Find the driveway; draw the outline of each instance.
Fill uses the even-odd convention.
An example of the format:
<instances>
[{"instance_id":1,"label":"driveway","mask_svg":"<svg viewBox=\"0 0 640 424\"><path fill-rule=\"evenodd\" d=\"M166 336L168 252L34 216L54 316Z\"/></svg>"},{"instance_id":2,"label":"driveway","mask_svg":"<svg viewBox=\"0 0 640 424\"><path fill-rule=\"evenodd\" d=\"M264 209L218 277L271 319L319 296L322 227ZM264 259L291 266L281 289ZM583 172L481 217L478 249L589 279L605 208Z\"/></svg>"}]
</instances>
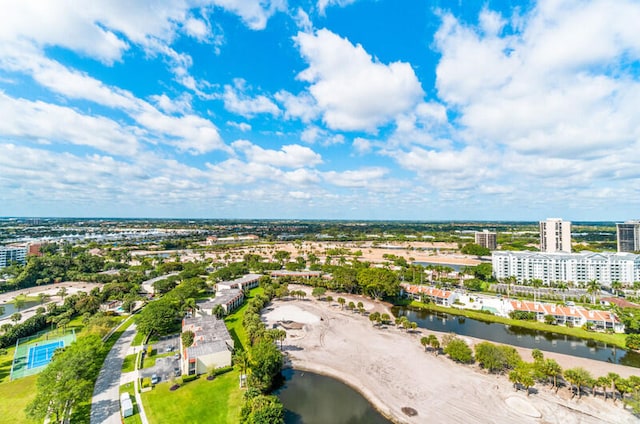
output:
<instances>
[{"instance_id":1,"label":"driveway","mask_svg":"<svg viewBox=\"0 0 640 424\"><path fill-rule=\"evenodd\" d=\"M179 360L172 355L167 357L157 358L154 366L140 370L140 376L144 378L145 377L151 377L155 374L160 378L160 382L165 382L169 381L172 376L178 377L177 376L174 371L175 368L179 368L180 366Z\"/></svg>"},{"instance_id":2,"label":"driveway","mask_svg":"<svg viewBox=\"0 0 640 424\"><path fill-rule=\"evenodd\" d=\"M119 397L119 387L123 361L130 346L136 331L136 324L134 323L128 327L111 349L104 362L95 385L92 400L90 420L90 424L121 424Z\"/></svg>"}]
</instances>

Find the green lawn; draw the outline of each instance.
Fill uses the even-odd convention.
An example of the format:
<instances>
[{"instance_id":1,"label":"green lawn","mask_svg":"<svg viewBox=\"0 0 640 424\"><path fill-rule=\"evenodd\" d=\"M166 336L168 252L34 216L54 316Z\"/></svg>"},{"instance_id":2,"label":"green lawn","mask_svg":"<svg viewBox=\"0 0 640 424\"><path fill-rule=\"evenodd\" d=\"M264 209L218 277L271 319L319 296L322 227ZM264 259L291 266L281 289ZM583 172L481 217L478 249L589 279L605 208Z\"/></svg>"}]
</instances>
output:
<instances>
[{"instance_id":1,"label":"green lawn","mask_svg":"<svg viewBox=\"0 0 640 424\"><path fill-rule=\"evenodd\" d=\"M130 372L135 370L135 363L137 355L138 354L130 354L132 355L128 355L124 358L122 370L122 373L125 373Z\"/></svg>"},{"instance_id":2,"label":"green lawn","mask_svg":"<svg viewBox=\"0 0 640 424\"><path fill-rule=\"evenodd\" d=\"M36 385L37 375L31 376L16 380L12 382L3 382L0 386L0 423L13 424L29 423L30 424L35 422L28 419L24 411L26 407L36 396Z\"/></svg>"},{"instance_id":3,"label":"green lawn","mask_svg":"<svg viewBox=\"0 0 640 424\"><path fill-rule=\"evenodd\" d=\"M133 406L133 411L134 411L133 415L124 419L124 424L142 424L135 396L134 384L132 382L124 385L120 386L119 391L120 394L127 392L129 393Z\"/></svg>"},{"instance_id":4,"label":"green lawn","mask_svg":"<svg viewBox=\"0 0 640 424\"><path fill-rule=\"evenodd\" d=\"M187 383L172 393L169 389L171 383L160 383L151 391L142 393L142 397L148 419L151 424L158 424L171 422L180 423L190 423L199 424L203 423L222 424L228 423L233 424L237 423L242 403L243 390L239 389L239 371L235 370L217 377L213 381L209 381L203 376L194 381Z\"/></svg>"},{"instance_id":5,"label":"green lawn","mask_svg":"<svg viewBox=\"0 0 640 424\"><path fill-rule=\"evenodd\" d=\"M139 346L143 344L145 336L144 334L140 332L136 332L136 333L132 342L132 346Z\"/></svg>"},{"instance_id":6,"label":"green lawn","mask_svg":"<svg viewBox=\"0 0 640 424\"><path fill-rule=\"evenodd\" d=\"M615 345L622 348L626 348L625 334L610 334L597 332L587 331L580 328L573 328L557 325L551 325L537 321L516 320L464 309L450 308L437 305L430 303L426 304L416 301L411 301L410 306L434 311L443 312L455 315L460 315L486 322L496 322L512 326L572 336L584 339L596 340L611 345Z\"/></svg>"},{"instance_id":7,"label":"green lawn","mask_svg":"<svg viewBox=\"0 0 640 424\"><path fill-rule=\"evenodd\" d=\"M247 305L247 300L259 294L264 294L264 290L262 287L258 287L251 290L248 297L243 305L224 319L225 322L230 334L234 340L236 349L246 350L248 343L246 333L242 325L242 321Z\"/></svg>"}]
</instances>

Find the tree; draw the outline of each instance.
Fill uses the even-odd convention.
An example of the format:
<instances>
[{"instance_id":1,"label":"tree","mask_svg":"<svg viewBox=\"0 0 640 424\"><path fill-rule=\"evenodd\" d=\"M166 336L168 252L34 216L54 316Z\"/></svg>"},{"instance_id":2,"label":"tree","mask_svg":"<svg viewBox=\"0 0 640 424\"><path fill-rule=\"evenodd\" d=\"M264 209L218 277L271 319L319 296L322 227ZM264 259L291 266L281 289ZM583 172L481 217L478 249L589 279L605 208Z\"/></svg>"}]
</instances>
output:
<instances>
[{"instance_id":1,"label":"tree","mask_svg":"<svg viewBox=\"0 0 640 424\"><path fill-rule=\"evenodd\" d=\"M563 373L562 367L553 359L545 359L541 364L541 370L544 375L548 378L552 378L552 388L555 388L556 394L558 390L557 378Z\"/></svg>"},{"instance_id":2,"label":"tree","mask_svg":"<svg viewBox=\"0 0 640 424\"><path fill-rule=\"evenodd\" d=\"M189 347L192 346L195 339L195 335L193 331L188 330L183 332L182 331L181 338L184 349Z\"/></svg>"},{"instance_id":3,"label":"tree","mask_svg":"<svg viewBox=\"0 0 640 424\"><path fill-rule=\"evenodd\" d=\"M319 299L323 297L325 295L326 291L327 290L323 287L314 287L312 291L312 295L317 298Z\"/></svg>"},{"instance_id":4,"label":"tree","mask_svg":"<svg viewBox=\"0 0 640 424\"><path fill-rule=\"evenodd\" d=\"M424 347L425 351L427 350L427 346L429 345L429 341L430 341L428 337L424 336L425 337L421 337L420 342L423 347Z\"/></svg>"},{"instance_id":5,"label":"tree","mask_svg":"<svg viewBox=\"0 0 640 424\"><path fill-rule=\"evenodd\" d=\"M364 268L358 272L358 282L362 288L364 293L375 299L380 299L384 296L396 296L399 291L399 281L397 275L389 269L381 268Z\"/></svg>"},{"instance_id":6,"label":"tree","mask_svg":"<svg viewBox=\"0 0 640 424\"><path fill-rule=\"evenodd\" d=\"M241 409L240 424L284 424L284 408L278 397L271 395L253 394L253 392L246 392L251 394L245 401Z\"/></svg>"},{"instance_id":7,"label":"tree","mask_svg":"<svg viewBox=\"0 0 640 424\"><path fill-rule=\"evenodd\" d=\"M343 309L346 302L347 301L343 298L338 296L337 301L341 306L341 309Z\"/></svg>"},{"instance_id":8,"label":"tree","mask_svg":"<svg viewBox=\"0 0 640 424\"><path fill-rule=\"evenodd\" d=\"M429 336L430 341L429 342L430 345L437 357L440 347L440 343L436 336L432 334L432 335Z\"/></svg>"},{"instance_id":9,"label":"tree","mask_svg":"<svg viewBox=\"0 0 640 424\"><path fill-rule=\"evenodd\" d=\"M536 296L539 288L543 285L543 281L540 279L533 279L531 280L531 284L534 288L534 304L536 301Z\"/></svg>"},{"instance_id":10,"label":"tree","mask_svg":"<svg viewBox=\"0 0 640 424\"><path fill-rule=\"evenodd\" d=\"M137 324L138 322L138 330L144 334L148 334L155 332L159 334L163 334L169 332L173 327L175 321L178 316L177 309L170 301L163 299L149 303L138 315Z\"/></svg>"},{"instance_id":11,"label":"tree","mask_svg":"<svg viewBox=\"0 0 640 424\"><path fill-rule=\"evenodd\" d=\"M486 248L474 243L466 243L461 249L461 253L469 255L482 256L487 256L491 254L491 253L490 249Z\"/></svg>"},{"instance_id":12,"label":"tree","mask_svg":"<svg viewBox=\"0 0 640 424\"><path fill-rule=\"evenodd\" d=\"M581 399L581 387L593 379L591 373L585 369L581 367L578 367L565 370L564 375L565 379L570 383L570 390L575 397L575 393L572 386L575 386L577 390L578 398Z\"/></svg>"},{"instance_id":13,"label":"tree","mask_svg":"<svg viewBox=\"0 0 640 424\"><path fill-rule=\"evenodd\" d=\"M389 322L390 322L391 318L389 314L385 313L382 313L380 316L381 323L386 324Z\"/></svg>"},{"instance_id":14,"label":"tree","mask_svg":"<svg viewBox=\"0 0 640 424\"><path fill-rule=\"evenodd\" d=\"M473 357L473 353L471 349L464 340L457 338L453 338L445 347L443 351L450 356L453 361L464 363L471 363L474 361Z\"/></svg>"},{"instance_id":15,"label":"tree","mask_svg":"<svg viewBox=\"0 0 640 424\"><path fill-rule=\"evenodd\" d=\"M596 295L600 292L601 288L599 282L595 279L591 280L587 283L587 291L592 297L592 302L595 306L596 300Z\"/></svg>"},{"instance_id":16,"label":"tree","mask_svg":"<svg viewBox=\"0 0 640 424\"><path fill-rule=\"evenodd\" d=\"M26 411L28 416L35 420L42 421L47 415L52 423L59 423L64 421L69 411L76 407L79 402L90 399L93 389L93 382L100 368L99 358L103 348L102 340L94 334L79 338L75 343L55 353L52 361L38 377L37 384L37 393L35 399L27 407Z\"/></svg>"},{"instance_id":17,"label":"tree","mask_svg":"<svg viewBox=\"0 0 640 424\"><path fill-rule=\"evenodd\" d=\"M378 312L374 312L369 315L369 320L374 324L372 325L377 325L380 321L380 313Z\"/></svg>"},{"instance_id":18,"label":"tree","mask_svg":"<svg viewBox=\"0 0 640 424\"><path fill-rule=\"evenodd\" d=\"M621 282L619 281L613 281L611 284L611 288L614 294L619 295L621 291L623 286Z\"/></svg>"},{"instance_id":19,"label":"tree","mask_svg":"<svg viewBox=\"0 0 640 424\"><path fill-rule=\"evenodd\" d=\"M13 322L17 323L18 322L22 319L22 315L18 312L17 312L13 314L12 314L10 318Z\"/></svg>"},{"instance_id":20,"label":"tree","mask_svg":"<svg viewBox=\"0 0 640 424\"><path fill-rule=\"evenodd\" d=\"M475 357L482 367L492 373L505 371L505 369L513 368L522 360L516 350L509 346L498 346L489 342L481 342L475 346Z\"/></svg>"},{"instance_id":21,"label":"tree","mask_svg":"<svg viewBox=\"0 0 640 424\"><path fill-rule=\"evenodd\" d=\"M617 373L609 372L606 377L610 380L611 383L612 397L615 403L617 399L615 381L619 379L620 379L620 377Z\"/></svg>"},{"instance_id":22,"label":"tree","mask_svg":"<svg viewBox=\"0 0 640 424\"><path fill-rule=\"evenodd\" d=\"M599 387L602 388L603 392L603 396L606 402L607 396L607 388L611 386L611 380L606 376L602 376L597 379L595 383L595 387ZM595 395L595 388L594 390L594 397Z\"/></svg>"},{"instance_id":23,"label":"tree","mask_svg":"<svg viewBox=\"0 0 640 424\"><path fill-rule=\"evenodd\" d=\"M350 301L347 306L347 309L350 310L354 310L355 308L355 303L352 301Z\"/></svg>"},{"instance_id":24,"label":"tree","mask_svg":"<svg viewBox=\"0 0 640 424\"><path fill-rule=\"evenodd\" d=\"M67 294L67 290L66 287L61 287L58 291L56 295L60 297L63 301Z\"/></svg>"},{"instance_id":25,"label":"tree","mask_svg":"<svg viewBox=\"0 0 640 424\"><path fill-rule=\"evenodd\" d=\"M212 311L215 316L219 319L222 319L226 314L226 312L223 306L219 304L215 306Z\"/></svg>"},{"instance_id":26,"label":"tree","mask_svg":"<svg viewBox=\"0 0 640 424\"><path fill-rule=\"evenodd\" d=\"M24 307L26 302L24 298L22 297L16 297L13 302L16 309L19 311Z\"/></svg>"},{"instance_id":27,"label":"tree","mask_svg":"<svg viewBox=\"0 0 640 424\"><path fill-rule=\"evenodd\" d=\"M38 294L38 299L41 305L49 301L50 297L49 295L43 292L42 292Z\"/></svg>"},{"instance_id":28,"label":"tree","mask_svg":"<svg viewBox=\"0 0 640 424\"><path fill-rule=\"evenodd\" d=\"M268 340L262 339L251 348L250 357L251 355L251 386L257 388L263 392L267 392L272 386L274 377L281 372L283 361L282 354L273 343Z\"/></svg>"},{"instance_id":29,"label":"tree","mask_svg":"<svg viewBox=\"0 0 640 424\"><path fill-rule=\"evenodd\" d=\"M530 363L522 362L512 370L509 374L509 379L513 384L517 392L519 386L523 386L526 391L528 397L529 395L529 388L534 385L533 368Z\"/></svg>"}]
</instances>

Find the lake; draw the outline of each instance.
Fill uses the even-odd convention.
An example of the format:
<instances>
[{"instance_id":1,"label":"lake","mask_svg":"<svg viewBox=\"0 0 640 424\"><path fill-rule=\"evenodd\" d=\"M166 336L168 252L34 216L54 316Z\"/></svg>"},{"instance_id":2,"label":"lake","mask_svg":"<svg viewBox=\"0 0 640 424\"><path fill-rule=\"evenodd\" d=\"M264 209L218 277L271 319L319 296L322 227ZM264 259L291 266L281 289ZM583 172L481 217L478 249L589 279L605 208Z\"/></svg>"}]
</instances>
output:
<instances>
[{"instance_id":1,"label":"lake","mask_svg":"<svg viewBox=\"0 0 640 424\"><path fill-rule=\"evenodd\" d=\"M282 372L285 378L284 385L274 393L279 397L285 408L285 424L392 424L384 417L359 393L347 385L335 379L317 374L291 369L286 369Z\"/></svg>"},{"instance_id":2,"label":"lake","mask_svg":"<svg viewBox=\"0 0 640 424\"><path fill-rule=\"evenodd\" d=\"M4 308L4 313L0 314L0 319L3 319L10 316L14 313L19 311L15 307L13 303L0 303L0 307ZM38 305L40 303L37 301L31 301L25 303L20 312L23 311L28 308Z\"/></svg>"},{"instance_id":3,"label":"lake","mask_svg":"<svg viewBox=\"0 0 640 424\"><path fill-rule=\"evenodd\" d=\"M417 323L418 327L441 332L453 332L458 334L510 345L559 353L613 363L617 363L640 368L640 353L626 350L607 345L603 343L554 333L527 329L496 323L489 323L461 316L406 307L397 307L392 309L395 316L406 316L410 320ZM528 360L531 358L522 358Z\"/></svg>"}]
</instances>

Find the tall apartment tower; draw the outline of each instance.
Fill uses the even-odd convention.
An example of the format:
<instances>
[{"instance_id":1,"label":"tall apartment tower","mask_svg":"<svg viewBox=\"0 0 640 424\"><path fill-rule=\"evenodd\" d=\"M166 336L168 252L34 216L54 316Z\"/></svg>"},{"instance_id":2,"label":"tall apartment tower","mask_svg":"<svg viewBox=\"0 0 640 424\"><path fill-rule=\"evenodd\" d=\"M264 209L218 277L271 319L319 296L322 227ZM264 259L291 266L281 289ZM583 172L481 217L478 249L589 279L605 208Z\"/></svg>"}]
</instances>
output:
<instances>
[{"instance_id":1,"label":"tall apartment tower","mask_svg":"<svg viewBox=\"0 0 640 424\"><path fill-rule=\"evenodd\" d=\"M497 236L495 232L489 232L488 230L484 230L480 232L479 231L475 232L475 243L483 247L487 248L491 250L496 250L497 246Z\"/></svg>"},{"instance_id":2,"label":"tall apartment tower","mask_svg":"<svg viewBox=\"0 0 640 424\"><path fill-rule=\"evenodd\" d=\"M640 251L640 221L627 221L624 223L620 223L616 224L617 230L617 252L633 252Z\"/></svg>"},{"instance_id":3,"label":"tall apartment tower","mask_svg":"<svg viewBox=\"0 0 640 424\"><path fill-rule=\"evenodd\" d=\"M549 218L545 221L539 221L540 237L540 251L550 253L557 252L571 252L571 222L556 218Z\"/></svg>"}]
</instances>

